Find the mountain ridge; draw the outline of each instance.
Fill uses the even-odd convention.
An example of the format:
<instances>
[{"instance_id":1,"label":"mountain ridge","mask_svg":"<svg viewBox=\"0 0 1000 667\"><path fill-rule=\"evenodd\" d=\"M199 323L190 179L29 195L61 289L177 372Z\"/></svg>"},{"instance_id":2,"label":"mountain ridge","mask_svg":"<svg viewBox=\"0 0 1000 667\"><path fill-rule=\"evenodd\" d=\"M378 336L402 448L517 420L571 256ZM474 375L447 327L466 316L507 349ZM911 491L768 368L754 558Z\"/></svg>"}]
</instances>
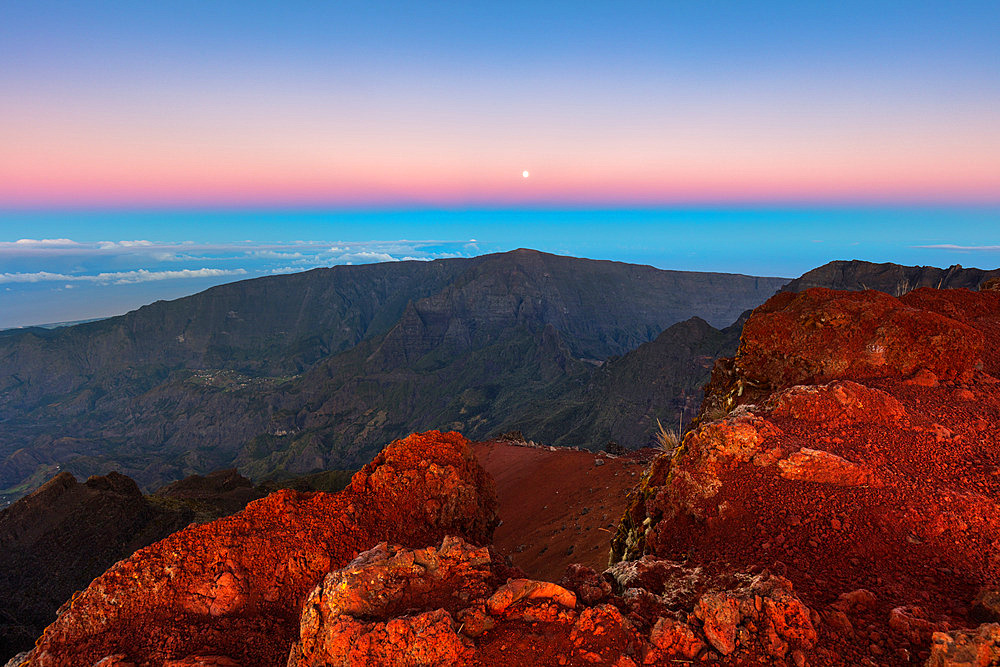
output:
<instances>
[{"instance_id":1,"label":"mountain ridge","mask_svg":"<svg viewBox=\"0 0 1000 667\"><path fill-rule=\"evenodd\" d=\"M714 322L724 322L770 295L785 279L672 271L608 261L570 258L524 249L474 258L337 267L231 283L171 302L158 302L117 318L51 331L34 330L0 335L0 491L17 487L36 472L61 463L81 478L119 468L147 487L239 463L245 473L266 477L292 459L295 472L361 465L382 442L447 421L481 435L500 424L505 407L515 411L558 378L586 372L594 364L654 338L669 325L698 313ZM329 425L308 416L325 403ZM379 418L387 400L401 409ZM441 383L453 388L452 396L441 396ZM313 429L294 444L287 437ZM492 418L485 404L495 400ZM525 384L520 393L510 382Z\"/></svg>"}]
</instances>

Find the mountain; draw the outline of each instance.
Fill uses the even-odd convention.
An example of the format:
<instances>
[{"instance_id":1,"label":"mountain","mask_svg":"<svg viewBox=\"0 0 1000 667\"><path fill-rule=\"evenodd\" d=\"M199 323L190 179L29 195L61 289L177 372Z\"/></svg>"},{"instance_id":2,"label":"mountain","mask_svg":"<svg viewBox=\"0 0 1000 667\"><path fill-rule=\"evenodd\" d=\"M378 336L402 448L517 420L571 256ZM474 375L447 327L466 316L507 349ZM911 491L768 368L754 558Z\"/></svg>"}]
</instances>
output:
<instances>
[{"instance_id":1,"label":"mountain","mask_svg":"<svg viewBox=\"0 0 1000 667\"><path fill-rule=\"evenodd\" d=\"M715 360L736 355L744 322L751 315L748 310L730 326L720 329L696 317L669 327L654 340L643 344L619 358L611 358L585 380L569 379L550 392L551 397L505 423L505 430L519 430L538 442L573 445L583 443L604 448L611 440L630 447L654 446L660 422L665 429L680 430L696 415ZM956 265L946 269L853 261L831 261L782 286L782 291L797 292L813 287L855 291L871 289L899 296L921 287L977 289L987 281L1000 279L1000 269L988 271Z\"/></svg>"},{"instance_id":2,"label":"mountain","mask_svg":"<svg viewBox=\"0 0 1000 667\"><path fill-rule=\"evenodd\" d=\"M43 628L54 620L57 608L115 562L187 525L194 517L194 512L183 506L168 508L149 502L131 479L115 472L79 483L70 473L61 472L33 493L0 512L0 635L0 659L30 646Z\"/></svg>"},{"instance_id":3,"label":"mountain","mask_svg":"<svg viewBox=\"0 0 1000 667\"><path fill-rule=\"evenodd\" d=\"M661 427L679 432L695 417L702 399L702 387L707 383L715 359L735 353L743 325L751 311L747 311L729 326L720 330L697 317L670 326L653 340L620 357L611 358L584 381L569 379L561 383L559 392L506 422L507 430L519 430L540 442L562 445L585 443L604 448L613 442L631 448L656 445L655 435Z\"/></svg>"},{"instance_id":4,"label":"mountain","mask_svg":"<svg viewBox=\"0 0 1000 667\"><path fill-rule=\"evenodd\" d=\"M181 531L115 565L84 589L13 666L158 664L195 667L351 665L615 665L622 667L700 663L728 665L992 665L1000 663L998 448L1000 444L1000 292L920 288L901 296L816 288L776 294L747 318L736 357L716 364L700 417L675 451L657 456L633 488L611 544L611 563L602 571L574 562L557 582L520 572L492 546L500 511L520 506L517 527L526 542L577 543L570 525L578 514L610 507L587 486L612 482L589 471L612 466L591 453L532 448L512 453L483 442L474 448L458 433L427 432L392 442L337 495L277 492L231 517ZM477 454L506 479L495 485Z\"/></svg>"},{"instance_id":5,"label":"mountain","mask_svg":"<svg viewBox=\"0 0 1000 667\"><path fill-rule=\"evenodd\" d=\"M906 266L889 263L879 264L857 260L847 261L834 261L812 270L782 287L784 291L800 292L812 287L823 287L831 289L856 291L870 289L900 296L920 287L931 287L941 289L955 289L962 288L975 290L988 279L1000 277L1000 268L988 271L975 268L964 268L960 265L954 265L946 269L926 266Z\"/></svg>"},{"instance_id":6,"label":"mountain","mask_svg":"<svg viewBox=\"0 0 1000 667\"><path fill-rule=\"evenodd\" d=\"M360 466L384 442L418 429L459 427L481 438L544 399L563 393L568 382L586 382L599 364L651 340L671 325L697 315L713 326L728 326L741 312L762 302L785 280L725 274L666 271L644 266L564 257L526 250L472 258L339 267L231 283L176 301L155 303L123 316L56 330L29 329L0 332L0 492L16 498L48 476L57 464L81 477L121 469L148 489L185 476L235 465L254 478Z\"/></svg>"}]
</instances>

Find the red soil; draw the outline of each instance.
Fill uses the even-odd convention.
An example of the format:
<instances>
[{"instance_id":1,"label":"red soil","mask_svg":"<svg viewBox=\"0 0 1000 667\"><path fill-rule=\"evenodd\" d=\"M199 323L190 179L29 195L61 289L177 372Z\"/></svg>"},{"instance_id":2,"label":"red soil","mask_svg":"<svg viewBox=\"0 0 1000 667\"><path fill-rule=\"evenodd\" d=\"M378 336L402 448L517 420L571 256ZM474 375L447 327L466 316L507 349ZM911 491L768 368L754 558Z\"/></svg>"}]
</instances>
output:
<instances>
[{"instance_id":1,"label":"red soil","mask_svg":"<svg viewBox=\"0 0 1000 667\"><path fill-rule=\"evenodd\" d=\"M724 421L705 422L687 437L673 462L658 461L630 510L629 527L617 540L618 553L635 554L635 549L717 572L763 568L788 576L803 601L823 617L815 659L824 664L901 663L928 657L932 631L976 625L972 606L979 591L996 588L1000 571L1000 388L996 350L1000 345L1000 294L923 289L899 300L877 293L845 293L820 290L775 297L750 318L728 387L729 405L739 405ZM862 604L844 604L842 596L861 588L874 594ZM855 381L781 390L794 383L847 378ZM847 624L836 612L847 612Z\"/></svg>"},{"instance_id":2,"label":"red soil","mask_svg":"<svg viewBox=\"0 0 1000 667\"><path fill-rule=\"evenodd\" d=\"M510 557L515 565L534 578L555 581L563 575L568 565L576 562L602 572L608 565L609 541L626 506L628 493L638 482L645 464L641 454L615 458L582 451L522 446L503 441L475 443L474 450L481 464L495 481L499 503L498 518L502 521L494 533L494 546L500 554Z\"/></svg>"}]
</instances>

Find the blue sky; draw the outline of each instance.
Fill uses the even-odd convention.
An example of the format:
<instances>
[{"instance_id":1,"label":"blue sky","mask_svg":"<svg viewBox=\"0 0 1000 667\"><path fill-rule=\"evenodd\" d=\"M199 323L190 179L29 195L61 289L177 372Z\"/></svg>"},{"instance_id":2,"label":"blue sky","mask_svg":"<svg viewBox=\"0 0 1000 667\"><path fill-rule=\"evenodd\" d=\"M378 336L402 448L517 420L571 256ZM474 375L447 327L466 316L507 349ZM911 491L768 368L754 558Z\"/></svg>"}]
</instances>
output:
<instances>
[{"instance_id":1,"label":"blue sky","mask_svg":"<svg viewBox=\"0 0 1000 667\"><path fill-rule=\"evenodd\" d=\"M0 93L0 207L302 207L652 206L790 203L1000 203L1000 2L896 1L841 2L682 0L647 2L243 2L184 0L137 2L6 1L2 5Z\"/></svg>"},{"instance_id":2,"label":"blue sky","mask_svg":"<svg viewBox=\"0 0 1000 667\"><path fill-rule=\"evenodd\" d=\"M793 276L829 260L855 258L911 264L997 266L1000 237L1000 2L900 1L835 2L702 0L527 2L335 2L0 0L0 323L2 327L112 315L160 298L175 298L221 282L338 263L472 255L522 247L671 268Z\"/></svg>"}]
</instances>

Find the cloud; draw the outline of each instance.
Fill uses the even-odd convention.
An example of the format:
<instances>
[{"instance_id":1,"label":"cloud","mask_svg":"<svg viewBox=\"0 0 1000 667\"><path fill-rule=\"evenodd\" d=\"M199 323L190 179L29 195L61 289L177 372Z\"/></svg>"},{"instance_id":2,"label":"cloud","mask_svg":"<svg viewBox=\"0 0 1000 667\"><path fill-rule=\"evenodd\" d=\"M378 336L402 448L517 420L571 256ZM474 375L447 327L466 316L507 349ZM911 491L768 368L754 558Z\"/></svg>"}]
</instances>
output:
<instances>
[{"instance_id":1,"label":"cloud","mask_svg":"<svg viewBox=\"0 0 1000 667\"><path fill-rule=\"evenodd\" d=\"M99 249L106 250L118 248L146 248L154 246L155 244L147 240L137 240L131 241L124 240L120 241L98 241L96 245Z\"/></svg>"},{"instance_id":2,"label":"cloud","mask_svg":"<svg viewBox=\"0 0 1000 667\"><path fill-rule=\"evenodd\" d=\"M0 283L33 283L57 281L64 282L85 282L101 284L127 284L167 280L246 275L247 271L243 269L224 270L220 269L203 268L168 271L151 271L143 269L133 271L117 272L106 272L93 275L56 273L43 271L31 273L0 273Z\"/></svg>"},{"instance_id":3,"label":"cloud","mask_svg":"<svg viewBox=\"0 0 1000 667\"><path fill-rule=\"evenodd\" d=\"M161 243L143 240L80 242L69 239L22 239L0 243L0 265L8 270L0 273L0 283L25 286L36 283L83 284L107 286L158 281L203 278L220 278L290 273L337 265L408 261L425 261L453 257L468 257L478 253L478 248L471 248L468 241L430 240L350 241L337 240L255 243L239 242L211 243L184 241Z\"/></svg>"},{"instance_id":4,"label":"cloud","mask_svg":"<svg viewBox=\"0 0 1000 667\"><path fill-rule=\"evenodd\" d=\"M939 249L961 251L974 251L995 252L1000 251L1000 245L991 245L969 246L950 244L937 244L933 245L923 245L911 246L915 248L932 249Z\"/></svg>"},{"instance_id":5,"label":"cloud","mask_svg":"<svg viewBox=\"0 0 1000 667\"><path fill-rule=\"evenodd\" d=\"M369 263L390 262L399 261L394 257L386 252L364 251L350 252L344 253L336 257L335 261L350 263Z\"/></svg>"},{"instance_id":6,"label":"cloud","mask_svg":"<svg viewBox=\"0 0 1000 667\"><path fill-rule=\"evenodd\" d=\"M292 259L305 257L302 252L280 252L272 250L256 250L249 253L248 254L254 257L269 259Z\"/></svg>"},{"instance_id":7,"label":"cloud","mask_svg":"<svg viewBox=\"0 0 1000 667\"><path fill-rule=\"evenodd\" d=\"M78 248L80 244L70 239L61 238L59 239L37 239L23 238L15 241L0 241L0 250L6 249L15 250L49 249L70 248Z\"/></svg>"}]
</instances>

